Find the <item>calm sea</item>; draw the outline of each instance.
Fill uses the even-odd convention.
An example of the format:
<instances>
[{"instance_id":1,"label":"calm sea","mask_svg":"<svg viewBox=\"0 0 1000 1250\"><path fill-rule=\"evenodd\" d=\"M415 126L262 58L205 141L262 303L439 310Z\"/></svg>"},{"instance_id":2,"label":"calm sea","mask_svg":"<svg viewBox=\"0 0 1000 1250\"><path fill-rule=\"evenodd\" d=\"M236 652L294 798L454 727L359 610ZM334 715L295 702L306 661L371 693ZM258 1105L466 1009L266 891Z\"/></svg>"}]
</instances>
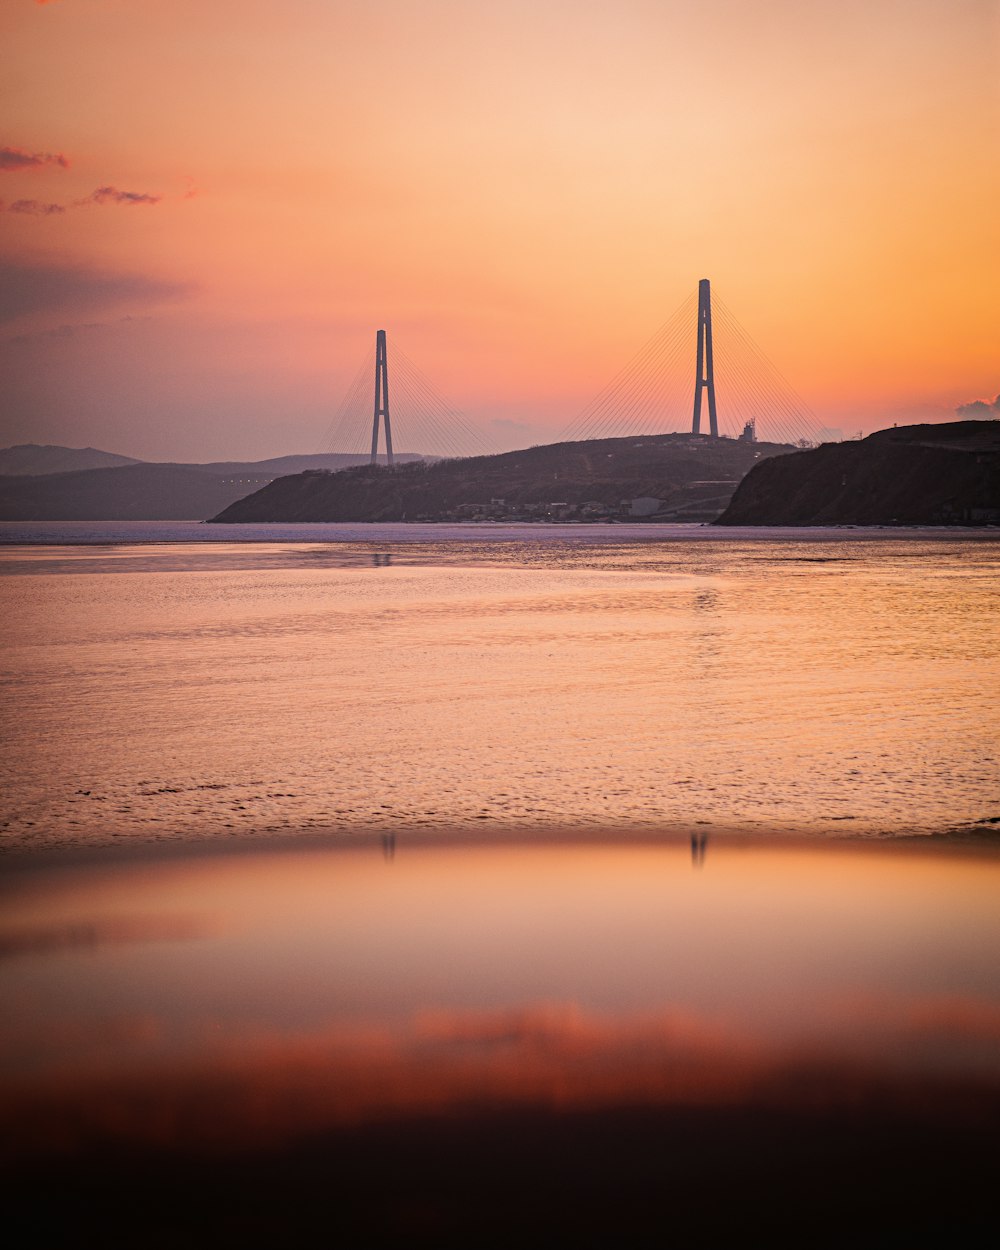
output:
<instances>
[{"instance_id":1,"label":"calm sea","mask_svg":"<svg viewBox=\"0 0 1000 1250\"><path fill-rule=\"evenodd\" d=\"M6 526L0 537L5 657L2 846L28 853L0 856L0 1155L10 1194L6 1223L31 1228L41 1246L77 1246L97 1229L102 1245L434 1247L498 1246L991 1245L995 1240L995 1138L1000 1109L1000 857L991 839L842 838L932 832L997 815L997 535L911 531L723 531L697 527L168 526Z\"/></svg>"},{"instance_id":2,"label":"calm sea","mask_svg":"<svg viewBox=\"0 0 1000 1250\"><path fill-rule=\"evenodd\" d=\"M706 527L321 525L230 527L191 523L7 524L0 531L0 574L5 640L2 846L11 849L330 831L487 828L631 829L886 834L929 832L1000 814L996 696L1000 680L996 620L1000 541L976 531L719 530Z\"/></svg>"}]
</instances>

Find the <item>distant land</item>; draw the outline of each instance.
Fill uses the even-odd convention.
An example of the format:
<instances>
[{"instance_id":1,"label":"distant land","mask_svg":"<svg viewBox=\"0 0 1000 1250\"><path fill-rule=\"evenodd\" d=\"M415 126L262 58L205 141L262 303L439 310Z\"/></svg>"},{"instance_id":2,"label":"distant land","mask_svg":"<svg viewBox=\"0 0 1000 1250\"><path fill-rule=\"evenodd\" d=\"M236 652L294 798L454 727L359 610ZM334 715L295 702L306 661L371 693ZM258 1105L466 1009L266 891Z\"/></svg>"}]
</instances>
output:
<instances>
[{"instance_id":1,"label":"distant land","mask_svg":"<svg viewBox=\"0 0 1000 1250\"><path fill-rule=\"evenodd\" d=\"M803 451L789 446L674 434L552 444L496 455L444 460L401 454L394 471L367 464L368 456L337 453L283 456L257 462L223 461L200 464L155 464L90 448L25 445L0 450L0 520L217 520L224 523L316 521L612 520L713 521L721 525L1000 524L1000 421L988 420L894 427L858 440ZM52 465L64 466L58 471L34 472Z\"/></svg>"},{"instance_id":2,"label":"distant land","mask_svg":"<svg viewBox=\"0 0 1000 1250\"><path fill-rule=\"evenodd\" d=\"M827 525L1000 524L1000 420L915 425L878 431L861 440L821 446L757 464L741 483L717 525Z\"/></svg>"},{"instance_id":3,"label":"distant land","mask_svg":"<svg viewBox=\"0 0 1000 1250\"><path fill-rule=\"evenodd\" d=\"M197 520L211 514L219 500L224 506L246 492L248 485L238 486L211 474L178 466L139 463L117 467L37 476L0 477L0 521L82 520Z\"/></svg>"},{"instance_id":4,"label":"distant land","mask_svg":"<svg viewBox=\"0 0 1000 1250\"><path fill-rule=\"evenodd\" d=\"M43 475L80 470L97 469L140 463L137 459L88 447L80 449L54 445L23 444L0 449L0 475L18 476L27 475Z\"/></svg>"},{"instance_id":5,"label":"distant land","mask_svg":"<svg viewBox=\"0 0 1000 1250\"><path fill-rule=\"evenodd\" d=\"M229 461L200 464L169 464L149 463L90 448L26 445L0 449L0 521L78 520L202 520L280 476L305 470L335 470L367 462L368 456L333 453L290 455L257 462ZM396 458L404 463L421 459L417 454L403 453Z\"/></svg>"},{"instance_id":6,"label":"distant land","mask_svg":"<svg viewBox=\"0 0 1000 1250\"><path fill-rule=\"evenodd\" d=\"M719 516L746 472L761 459L791 454L791 446L726 439L714 440L704 435L670 434L552 444L495 455L409 464L393 471L368 465L335 473L311 472L280 478L222 511L215 519L220 522L531 520L681 519L706 520Z\"/></svg>"}]
</instances>

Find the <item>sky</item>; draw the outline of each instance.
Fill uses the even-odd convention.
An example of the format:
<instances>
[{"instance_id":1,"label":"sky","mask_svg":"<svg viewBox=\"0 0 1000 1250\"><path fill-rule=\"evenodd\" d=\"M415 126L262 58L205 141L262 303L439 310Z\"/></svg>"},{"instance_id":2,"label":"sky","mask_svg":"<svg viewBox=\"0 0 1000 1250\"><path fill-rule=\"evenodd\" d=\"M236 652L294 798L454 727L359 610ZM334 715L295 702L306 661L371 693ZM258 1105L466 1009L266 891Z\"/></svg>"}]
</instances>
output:
<instances>
[{"instance_id":1,"label":"sky","mask_svg":"<svg viewBox=\"0 0 1000 1250\"><path fill-rule=\"evenodd\" d=\"M910 421L954 419L957 408L1000 393L1000 0L313 0L4 0L0 13L5 71L0 100L0 441L89 445L145 459L198 461L327 450L337 407L382 326L469 423L502 449L555 439L705 277L823 425L854 433ZM409 450L402 418L393 414L396 450Z\"/></svg>"}]
</instances>

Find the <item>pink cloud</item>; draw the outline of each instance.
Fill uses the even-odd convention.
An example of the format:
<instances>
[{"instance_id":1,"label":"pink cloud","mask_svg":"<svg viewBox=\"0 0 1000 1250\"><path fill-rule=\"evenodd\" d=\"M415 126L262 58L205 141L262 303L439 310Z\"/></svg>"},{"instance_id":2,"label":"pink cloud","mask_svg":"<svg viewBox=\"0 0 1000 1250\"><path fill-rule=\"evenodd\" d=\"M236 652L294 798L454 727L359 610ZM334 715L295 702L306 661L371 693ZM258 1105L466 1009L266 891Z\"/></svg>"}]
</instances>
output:
<instances>
[{"instance_id":1,"label":"pink cloud","mask_svg":"<svg viewBox=\"0 0 1000 1250\"><path fill-rule=\"evenodd\" d=\"M111 186L105 186L97 189L90 195L69 205L40 201L33 199L21 199L5 205L0 201L0 208L6 211L38 216L46 216L64 213L67 208L80 208L95 203L99 205L114 204L129 206L134 205L155 205L161 201L162 196L146 193L121 191Z\"/></svg>"},{"instance_id":2,"label":"pink cloud","mask_svg":"<svg viewBox=\"0 0 1000 1250\"><path fill-rule=\"evenodd\" d=\"M13 202L7 207L7 211L24 214L39 216L48 216L65 212L65 206L57 203L47 203L32 199L21 199Z\"/></svg>"},{"instance_id":3,"label":"pink cloud","mask_svg":"<svg viewBox=\"0 0 1000 1250\"><path fill-rule=\"evenodd\" d=\"M0 171L12 172L41 167L47 165L53 164L65 169L69 167L69 160L62 153L36 153L28 152L18 148L5 146L0 148Z\"/></svg>"},{"instance_id":4,"label":"pink cloud","mask_svg":"<svg viewBox=\"0 0 1000 1250\"><path fill-rule=\"evenodd\" d=\"M163 198L158 195L119 190L112 186L104 186L95 190L88 199L91 202L102 204L111 203L127 205L152 204L158 203Z\"/></svg>"}]
</instances>

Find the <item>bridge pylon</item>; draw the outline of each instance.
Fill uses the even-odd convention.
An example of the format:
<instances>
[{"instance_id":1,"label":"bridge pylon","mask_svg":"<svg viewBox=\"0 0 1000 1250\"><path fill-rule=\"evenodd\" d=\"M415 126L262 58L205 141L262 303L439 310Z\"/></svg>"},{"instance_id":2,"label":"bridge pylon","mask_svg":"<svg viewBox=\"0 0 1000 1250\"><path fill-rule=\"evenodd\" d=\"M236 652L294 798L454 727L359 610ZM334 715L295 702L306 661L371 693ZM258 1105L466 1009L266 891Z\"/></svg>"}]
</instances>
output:
<instances>
[{"instance_id":1,"label":"bridge pylon","mask_svg":"<svg viewBox=\"0 0 1000 1250\"><path fill-rule=\"evenodd\" d=\"M692 434L700 434L702 399L703 391L707 388L708 409L711 438L718 438L718 426L714 372L710 280L700 279L698 294L696 382L695 388L692 427Z\"/></svg>"},{"instance_id":2,"label":"bridge pylon","mask_svg":"<svg viewBox=\"0 0 1000 1250\"><path fill-rule=\"evenodd\" d=\"M393 455L389 403L387 364L386 333L385 329L378 329L376 339L374 413L370 464L377 464L380 416L384 418L385 437L387 464L389 468L393 468Z\"/></svg>"}]
</instances>

